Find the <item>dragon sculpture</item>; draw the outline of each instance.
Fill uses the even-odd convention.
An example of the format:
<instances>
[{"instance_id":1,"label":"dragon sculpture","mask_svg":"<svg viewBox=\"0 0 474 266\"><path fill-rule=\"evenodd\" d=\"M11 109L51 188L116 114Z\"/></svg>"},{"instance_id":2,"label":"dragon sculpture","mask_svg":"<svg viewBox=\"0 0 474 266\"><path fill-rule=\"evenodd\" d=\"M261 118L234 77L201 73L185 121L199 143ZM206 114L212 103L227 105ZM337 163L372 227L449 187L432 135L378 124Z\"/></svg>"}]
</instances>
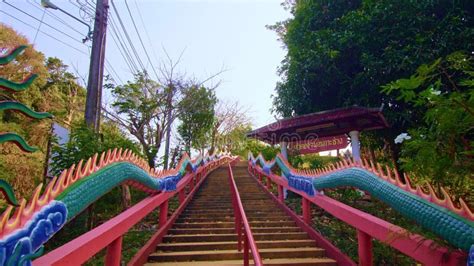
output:
<instances>
[{"instance_id":1,"label":"dragon sculpture","mask_svg":"<svg viewBox=\"0 0 474 266\"><path fill-rule=\"evenodd\" d=\"M288 186L312 196L321 190L342 187L353 187L368 192L372 196L382 201L400 213L441 237L454 246L467 252L474 243L474 214L462 198L456 205L445 189L441 188L443 197L439 197L431 185L426 184L426 190L419 185L412 185L409 176L405 174L405 183L395 171L386 166L384 170L380 164L375 164L364 159L360 163L349 160L344 160L320 169L308 170L300 170L293 168L287 160L280 154L270 161L266 161L260 153L256 158L249 152L249 164L253 167L259 165L264 173L270 174L273 167L278 166L283 177L288 181Z\"/></svg>"},{"instance_id":2,"label":"dragon sculpture","mask_svg":"<svg viewBox=\"0 0 474 266\"><path fill-rule=\"evenodd\" d=\"M125 183L151 194L163 191L175 191L178 183L188 172L196 172L199 167L211 163L219 163L228 161L231 157L226 154L222 155L199 157L192 161L186 153L181 159L176 168L164 171L148 167L146 161L128 150L114 149L81 161L60 173L59 177L54 177L43 190L43 184L38 185L28 203L25 199L18 201L15 197L12 187L4 180L0 180L0 190L10 205L6 209L0 217L0 265L31 265L31 260L41 255L43 250L43 245L68 222L101 197L115 187ZM10 101L0 101L0 111L9 110L15 111L36 119L51 118L50 113L42 113L33 111L21 103ZM0 143L12 142L25 152L33 152L38 149L31 146L20 136L11 132L4 133L0 132ZM24 82L16 83L0 78L0 88L13 92L23 91L32 83L37 75L30 75ZM24 50L27 46L19 46L8 54L0 58L0 65L9 63Z\"/></svg>"},{"instance_id":3,"label":"dragon sculpture","mask_svg":"<svg viewBox=\"0 0 474 266\"><path fill-rule=\"evenodd\" d=\"M140 190L150 193L157 193L161 191L171 191L176 190L177 183L190 171L195 172L199 167L208 163L230 159L229 155L199 157L193 161L185 154L176 168L164 171L154 169L149 167L145 160L128 150L114 149L80 162L63 171L58 177L53 178L43 191L41 184L36 188L29 202L22 200L12 216L13 206L10 205L0 217L0 265L29 265L30 260L35 257L45 243L68 222L113 188L122 184L128 184Z\"/></svg>"}]
</instances>

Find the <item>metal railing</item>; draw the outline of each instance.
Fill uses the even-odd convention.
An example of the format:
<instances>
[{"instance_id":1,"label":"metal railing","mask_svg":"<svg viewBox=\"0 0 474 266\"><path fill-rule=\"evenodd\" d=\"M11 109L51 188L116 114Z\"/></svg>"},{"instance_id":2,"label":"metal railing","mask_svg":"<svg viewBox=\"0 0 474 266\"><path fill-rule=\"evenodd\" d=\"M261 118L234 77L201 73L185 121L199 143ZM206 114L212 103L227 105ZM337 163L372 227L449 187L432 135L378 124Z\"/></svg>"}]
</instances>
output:
<instances>
[{"instance_id":1,"label":"metal railing","mask_svg":"<svg viewBox=\"0 0 474 266\"><path fill-rule=\"evenodd\" d=\"M244 265L247 266L249 265L249 247L253 257L254 265L259 266L263 265L257 246L255 241L248 221L246 216L236 184L233 175L233 174L230 162L228 165L229 180L232 197L232 203L234 212L235 222L235 228L237 235L238 246L237 248L239 252L242 251L242 239L243 241L243 255ZM244 230L242 231L242 226Z\"/></svg>"}]
</instances>

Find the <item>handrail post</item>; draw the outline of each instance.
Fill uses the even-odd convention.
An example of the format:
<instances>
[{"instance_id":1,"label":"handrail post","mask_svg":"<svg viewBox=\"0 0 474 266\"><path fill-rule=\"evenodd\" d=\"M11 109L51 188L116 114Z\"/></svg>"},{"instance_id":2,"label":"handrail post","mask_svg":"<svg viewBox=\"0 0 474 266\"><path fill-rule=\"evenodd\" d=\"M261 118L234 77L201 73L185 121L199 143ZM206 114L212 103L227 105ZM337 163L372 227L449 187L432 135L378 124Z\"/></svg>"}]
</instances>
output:
<instances>
[{"instance_id":1,"label":"handrail post","mask_svg":"<svg viewBox=\"0 0 474 266\"><path fill-rule=\"evenodd\" d=\"M249 266L249 245L247 236L246 236L244 232L244 252L243 256L244 262L244 266Z\"/></svg>"},{"instance_id":2,"label":"handrail post","mask_svg":"<svg viewBox=\"0 0 474 266\"><path fill-rule=\"evenodd\" d=\"M105 259L105 265L108 266L117 266L121 265L122 242L122 236L120 236L107 246L106 256Z\"/></svg>"},{"instance_id":3,"label":"handrail post","mask_svg":"<svg viewBox=\"0 0 474 266\"><path fill-rule=\"evenodd\" d=\"M178 197L179 205L181 205L184 201L186 197L186 191L184 186L178 193Z\"/></svg>"},{"instance_id":4,"label":"handrail post","mask_svg":"<svg viewBox=\"0 0 474 266\"><path fill-rule=\"evenodd\" d=\"M308 224L309 226L311 223L311 210L310 205L311 207L309 200L302 196L302 210L303 218L304 222Z\"/></svg>"},{"instance_id":5,"label":"handrail post","mask_svg":"<svg viewBox=\"0 0 474 266\"><path fill-rule=\"evenodd\" d=\"M371 236L360 230L357 230L358 246L359 265L362 266L372 266L373 261L372 260L372 240Z\"/></svg>"},{"instance_id":6,"label":"handrail post","mask_svg":"<svg viewBox=\"0 0 474 266\"><path fill-rule=\"evenodd\" d=\"M195 175L193 175L190 181L190 186L189 184L190 188L190 192L191 191L193 190L195 186L195 182L197 178L198 173L197 175L196 173Z\"/></svg>"},{"instance_id":7,"label":"handrail post","mask_svg":"<svg viewBox=\"0 0 474 266\"><path fill-rule=\"evenodd\" d=\"M159 224L159 228L160 228L164 227L167 221L168 215L168 198L167 200L163 202L160 206Z\"/></svg>"},{"instance_id":8,"label":"handrail post","mask_svg":"<svg viewBox=\"0 0 474 266\"><path fill-rule=\"evenodd\" d=\"M278 200L282 203L284 203L284 196L283 187L282 185L278 185Z\"/></svg>"},{"instance_id":9,"label":"handrail post","mask_svg":"<svg viewBox=\"0 0 474 266\"><path fill-rule=\"evenodd\" d=\"M269 176L267 176L267 180L266 185L267 189L271 191L272 187L271 180Z\"/></svg>"}]
</instances>

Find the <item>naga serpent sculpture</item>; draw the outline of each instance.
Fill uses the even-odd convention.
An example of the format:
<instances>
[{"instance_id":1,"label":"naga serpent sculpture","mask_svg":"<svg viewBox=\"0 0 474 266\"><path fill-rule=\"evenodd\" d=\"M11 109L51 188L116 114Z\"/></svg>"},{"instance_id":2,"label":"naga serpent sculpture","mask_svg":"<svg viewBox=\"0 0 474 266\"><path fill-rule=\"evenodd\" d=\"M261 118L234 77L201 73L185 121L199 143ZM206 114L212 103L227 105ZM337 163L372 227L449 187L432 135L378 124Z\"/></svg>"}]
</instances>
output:
<instances>
[{"instance_id":1,"label":"naga serpent sculpture","mask_svg":"<svg viewBox=\"0 0 474 266\"><path fill-rule=\"evenodd\" d=\"M368 192L372 196L382 201L404 216L416 222L426 229L436 234L454 246L467 252L474 243L474 214L463 199L459 199L458 206L454 204L451 197L445 189L441 188L442 198L437 195L431 185L427 184L427 193L419 185L413 186L409 177L405 175L405 183L403 183L395 170L386 167L384 171L380 164L369 163L365 159L358 163L351 160L344 160L320 169L308 170L299 170L292 167L286 159L280 154L270 161L266 161L260 153L256 158L249 152L249 161L254 166L258 163L266 174L270 174L272 168L277 166L288 182L289 186L312 196L320 190L333 188L350 186Z\"/></svg>"},{"instance_id":2,"label":"naga serpent sculpture","mask_svg":"<svg viewBox=\"0 0 474 266\"><path fill-rule=\"evenodd\" d=\"M42 193L42 183L37 187L28 203L23 199L11 217L13 206L9 206L0 217L0 265L16 265L25 263L30 264L30 260L35 257L42 250L42 245L46 242L68 222L113 188L122 184L127 184L148 193L157 193L161 191L174 191L179 181L189 171L195 172L199 166L225 159L230 159L229 155L200 157L192 160L185 154L176 168L164 171L154 169L149 167L145 160L128 150L114 149L100 155L96 155L86 161L81 161L77 166L73 165L51 180Z\"/></svg>"}]
</instances>

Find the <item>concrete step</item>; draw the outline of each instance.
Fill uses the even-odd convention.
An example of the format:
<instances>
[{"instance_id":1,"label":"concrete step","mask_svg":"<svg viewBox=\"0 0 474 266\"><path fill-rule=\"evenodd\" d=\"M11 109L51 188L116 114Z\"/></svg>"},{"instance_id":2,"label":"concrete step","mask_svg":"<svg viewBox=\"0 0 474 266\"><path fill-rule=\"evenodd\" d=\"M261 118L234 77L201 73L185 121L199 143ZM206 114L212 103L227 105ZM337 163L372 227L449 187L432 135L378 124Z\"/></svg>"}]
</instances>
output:
<instances>
[{"instance_id":1,"label":"concrete step","mask_svg":"<svg viewBox=\"0 0 474 266\"><path fill-rule=\"evenodd\" d=\"M210 265L242 265L243 254L237 250L237 236L235 232L234 214L226 167L223 167L208 177L194 198L176 221L154 253L149 256L149 265L167 265L171 266ZM319 265L336 265L334 260L325 258L325 250L317 247L315 242L282 210L276 204L257 184L255 180L248 175L245 162L234 170L234 176L250 226L264 265L292 265L296 266Z\"/></svg>"},{"instance_id":2,"label":"concrete step","mask_svg":"<svg viewBox=\"0 0 474 266\"><path fill-rule=\"evenodd\" d=\"M228 222L211 222L179 223L175 223L172 228L211 228L215 227L224 228L234 228L234 224L233 220ZM292 227L296 225L294 221L262 221L264 222L256 221L255 221L248 222L253 230L253 228L264 227Z\"/></svg>"},{"instance_id":3,"label":"concrete step","mask_svg":"<svg viewBox=\"0 0 474 266\"><path fill-rule=\"evenodd\" d=\"M173 243L164 243L160 244L157 248L158 250L167 251L181 251L214 250L219 250L232 249L237 248L237 242L231 241L224 241L222 242L195 242ZM316 246L313 240L305 239L307 240L288 240L256 241L258 248L277 248L308 247L312 247Z\"/></svg>"},{"instance_id":4,"label":"concrete step","mask_svg":"<svg viewBox=\"0 0 474 266\"><path fill-rule=\"evenodd\" d=\"M181 223L187 223L206 222L232 222L234 221L234 217L181 217L176 220L176 222ZM262 222L273 221L277 222L278 221L291 221L293 220L289 217L281 216L274 216L268 217L259 216L255 217L247 217L250 223L257 221Z\"/></svg>"},{"instance_id":5,"label":"concrete step","mask_svg":"<svg viewBox=\"0 0 474 266\"><path fill-rule=\"evenodd\" d=\"M212 242L233 241L237 241L237 235L234 233L230 234L188 234L174 235L168 234L163 238L163 242L169 243L190 242ZM261 240L288 240L299 239L301 240L308 239L308 235L304 232L295 232L281 233L277 232L275 233L254 233L253 236L256 241Z\"/></svg>"},{"instance_id":6,"label":"concrete step","mask_svg":"<svg viewBox=\"0 0 474 266\"><path fill-rule=\"evenodd\" d=\"M149 260L158 262L169 261L205 261L222 260L243 259L243 253L238 251L235 249L230 249L228 250L183 251L175 252L166 252L160 251L153 253L149 256ZM281 248L259 249L260 256L265 259L286 258L309 258L321 256L324 256L325 252L323 249L315 247L302 247L298 248Z\"/></svg>"},{"instance_id":7,"label":"concrete step","mask_svg":"<svg viewBox=\"0 0 474 266\"><path fill-rule=\"evenodd\" d=\"M230 234L235 233L235 227L230 227L228 228L173 228L169 230L169 234L175 235L184 234ZM258 227L256 228L251 228L253 233L262 233L269 232L267 233L286 232L303 232L299 227Z\"/></svg>"},{"instance_id":8,"label":"concrete step","mask_svg":"<svg viewBox=\"0 0 474 266\"><path fill-rule=\"evenodd\" d=\"M295 258L289 259L283 258L285 259L267 259L263 260L263 265L282 266L334 266L338 264L334 260L327 258ZM214 266L221 266L226 265L231 266L236 265L242 265L242 260L223 260L219 261L202 261L180 262L171 262L149 263L144 265L151 266L205 266L209 265ZM255 265L251 259L249 265Z\"/></svg>"}]
</instances>

